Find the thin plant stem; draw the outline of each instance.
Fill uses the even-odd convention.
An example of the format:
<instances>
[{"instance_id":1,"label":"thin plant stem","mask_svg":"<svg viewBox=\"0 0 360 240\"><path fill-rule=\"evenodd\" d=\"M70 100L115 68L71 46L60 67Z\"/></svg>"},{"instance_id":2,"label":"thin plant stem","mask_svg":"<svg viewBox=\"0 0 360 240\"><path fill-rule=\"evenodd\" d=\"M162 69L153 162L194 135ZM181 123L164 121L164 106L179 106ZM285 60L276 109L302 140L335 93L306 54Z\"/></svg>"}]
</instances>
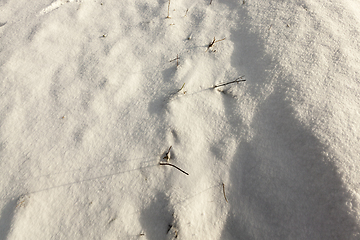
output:
<instances>
[{"instance_id":1,"label":"thin plant stem","mask_svg":"<svg viewBox=\"0 0 360 240\"><path fill-rule=\"evenodd\" d=\"M216 40L215 36L213 40L210 44L209 43L207 50L205 51L207 51L212 47L213 47L214 44L221 41L225 40L227 38L219 39L221 40Z\"/></svg>"},{"instance_id":2,"label":"thin plant stem","mask_svg":"<svg viewBox=\"0 0 360 240\"><path fill-rule=\"evenodd\" d=\"M177 169L187 175L190 175L188 173L176 166L167 162L161 162L158 164L162 165L166 165L171 166Z\"/></svg>"},{"instance_id":3,"label":"thin plant stem","mask_svg":"<svg viewBox=\"0 0 360 240\"><path fill-rule=\"evenodd\" d=\"M179 66L179 59L180 59L177 53L177 57L174 59L170 60L170 62L172 62L176 60L177 66Z\"/></svg>"},{"instance_id":4,"label":"thin plant stem","mask_svg":"<svg viewBox=\"0 0 360 240\"><path fill-rule=\"evenodd\" d=\"M170 159L170 151L172 147L173 146L170 146L166 154L165 153L165 157L162 159L167 159L167 163Z\"/></svg>"},{"instance_id":5,"label":"thin plant stem","mask_svg":"<svg viewBox=\"0 0 360 240\"><path fill-rule=\"evenodd\" d=\"M169 0L168 7L168 13L167 18L170 18L170 1L172 0Z\"/></svg>"},{"instance_id":6,"label":"thin plant stem","mask_svg":"<svg viewBox=\"0 0 360 240\"><path fill-rule=\"evenodd\" d=\"M224 83L217 85L215 85L211 88L216 88L227 85L234 83L237 83L246 81L246 79L242 79L242 78L244 76L240 77L235 80L230 82Z\"/></svg>"},{"instance_id":7,"label":"thin plant stem","mask_svg":"<svg viewBox=\"0 0 360 240\"><path fill-rule=\"evenodd\" d=\"M224 183L222 183L223 189L224 199L225 197L226 202L228 202L227 198L226 197L225 191L225 187Z\"/></svg>"}]
</instances>

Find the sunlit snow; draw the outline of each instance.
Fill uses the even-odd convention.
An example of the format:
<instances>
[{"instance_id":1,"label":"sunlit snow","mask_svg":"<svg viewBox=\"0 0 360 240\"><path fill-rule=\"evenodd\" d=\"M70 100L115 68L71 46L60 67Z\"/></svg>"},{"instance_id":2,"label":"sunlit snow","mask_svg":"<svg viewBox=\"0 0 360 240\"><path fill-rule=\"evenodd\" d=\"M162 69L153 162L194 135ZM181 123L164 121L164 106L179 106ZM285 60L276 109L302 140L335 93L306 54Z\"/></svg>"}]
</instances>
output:
<instances>
[{"instance_id":1,"label":"sunlit snow","mask_svg":"<svg viewBox=\"0 0 360 240\"><path fill-rule=\"evenodd\" d=\"M0 240L11 239L227 239L359 239L360 163L360 2L353 0L305 0L299 1L238 0L0 0Z\"/></svg>"}]
</instances>

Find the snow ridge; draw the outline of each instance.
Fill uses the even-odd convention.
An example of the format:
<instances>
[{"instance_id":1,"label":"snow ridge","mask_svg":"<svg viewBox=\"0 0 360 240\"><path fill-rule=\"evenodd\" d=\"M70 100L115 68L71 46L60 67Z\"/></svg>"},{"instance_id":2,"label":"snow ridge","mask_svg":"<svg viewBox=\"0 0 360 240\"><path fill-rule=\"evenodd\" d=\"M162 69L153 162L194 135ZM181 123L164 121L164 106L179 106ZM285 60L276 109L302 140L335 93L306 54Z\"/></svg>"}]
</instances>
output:
<instances>
[{"instance_id":1,"label":"snow ridge","mask_svg":"<svg viewBox=\"0 0 360 240\"><path fill-rule=\"evenodd\" d=\"M38 16L41 16L49 13L57 9L63 5L67 3L76 2L82 2L82 0L58 0L54 2L47 7L43 9L39 12Z\"/></svg>"}]
</instances>

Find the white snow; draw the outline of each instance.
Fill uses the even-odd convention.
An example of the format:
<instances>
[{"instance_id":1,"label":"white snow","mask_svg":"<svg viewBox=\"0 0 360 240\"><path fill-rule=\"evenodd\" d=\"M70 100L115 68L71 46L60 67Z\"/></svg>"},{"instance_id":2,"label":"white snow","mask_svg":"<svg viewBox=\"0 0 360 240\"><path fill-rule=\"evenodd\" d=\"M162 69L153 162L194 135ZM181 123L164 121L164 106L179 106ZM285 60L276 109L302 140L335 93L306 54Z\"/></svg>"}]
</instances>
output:
<instances>
[{"instance_id":1,"label":"white snow","mask_svg":"<svg viewBox=\"0 0 360 240\"><path fill-rule=\"evenodd\" d=\"M294 239L360 239L360 149L360 2L353 0L308 0L296 1L244 0L170 0L152 0L1 0L0 8L0 240L11 239ZM241 76L247 81L214 88L218 84L234 81ZM218 41L209 48L214 38Z\"/></svg>"}]
</instances>

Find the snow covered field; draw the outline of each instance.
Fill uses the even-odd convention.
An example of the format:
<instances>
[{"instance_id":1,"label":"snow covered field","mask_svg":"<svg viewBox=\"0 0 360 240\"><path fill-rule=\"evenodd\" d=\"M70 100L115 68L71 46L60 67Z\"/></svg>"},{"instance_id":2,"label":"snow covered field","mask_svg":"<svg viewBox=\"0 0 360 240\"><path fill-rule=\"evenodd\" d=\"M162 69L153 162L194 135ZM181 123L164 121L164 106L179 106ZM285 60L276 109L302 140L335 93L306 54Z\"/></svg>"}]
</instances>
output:
<instances>
[{"instance_id":1,"label":"snow covered field","mask_svg":"<svg viewBox=\"0 0 360 240\"><path fill-rule=\"evenodd\" d=\"M313 0L285 1L255 0L170 0L130 0L0 0L0 239L226 239L360 239L360 5L358 0ZM236 80L247 80L221 86Z\"/></svg>"}]
</instances>

